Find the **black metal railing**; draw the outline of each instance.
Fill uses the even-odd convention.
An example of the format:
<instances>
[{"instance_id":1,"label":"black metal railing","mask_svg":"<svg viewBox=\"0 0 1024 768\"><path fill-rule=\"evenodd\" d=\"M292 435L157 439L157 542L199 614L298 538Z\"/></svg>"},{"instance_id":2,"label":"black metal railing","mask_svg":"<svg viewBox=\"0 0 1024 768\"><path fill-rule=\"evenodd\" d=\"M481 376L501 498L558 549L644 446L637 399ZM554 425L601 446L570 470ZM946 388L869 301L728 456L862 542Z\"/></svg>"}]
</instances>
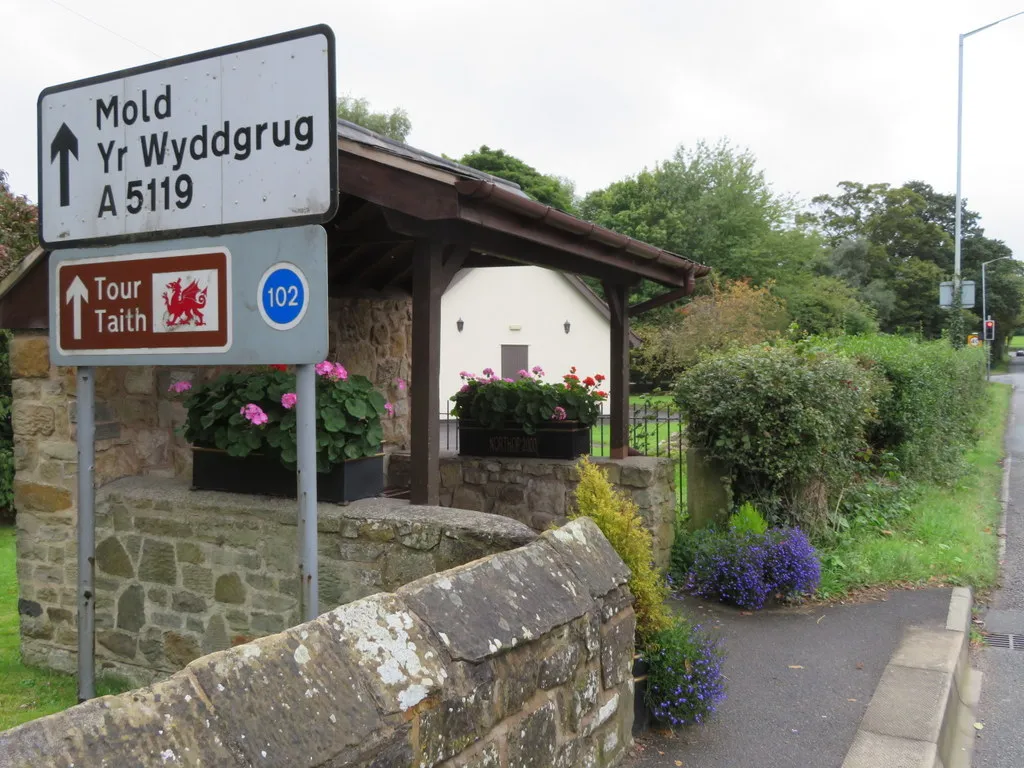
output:
<instances>
[{"instance_id":1,"label":"black metal railing","mask_svg":"<svg viewBox=\"0 0 1024 768\"><path fill-rule=\"evenodd\" d=\"M675 404L669 401L652 397L639 402L631 403L627 422L628 442L631 454L672 459L676 475L677 507L681 510L686 508L686 458L685 425L681 412ZM611 416L602 411L596 424L592 427L591 442L591 455L598 457L609 456L611 440ZM446 452L457 452L459 448L459 436L458 419L443 412L440 416L440 450Z\"/></svg>"}]
</instances>

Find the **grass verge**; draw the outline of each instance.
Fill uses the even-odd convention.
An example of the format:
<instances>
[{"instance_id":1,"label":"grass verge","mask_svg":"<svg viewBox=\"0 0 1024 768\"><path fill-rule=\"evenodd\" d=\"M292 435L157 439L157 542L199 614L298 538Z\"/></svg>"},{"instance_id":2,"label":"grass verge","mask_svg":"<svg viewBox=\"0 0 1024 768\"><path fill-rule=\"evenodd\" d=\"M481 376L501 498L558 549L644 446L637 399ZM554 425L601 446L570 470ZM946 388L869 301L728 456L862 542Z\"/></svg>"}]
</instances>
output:
<instances>
[{"instance_id":1,"label":"grass verge","mask_svg":"<svg viewBox=\"0 0 1024 768\"><path fill-rule=\"evenodd\" d=\"M832 599L862 587L904 584L943 584L968 585L980 590L992 588L998 575L997 532L1001 512L1000 495L1002 476L1003 441L1012 390L1008 384L990 384L988 391L989 400L979 442L964 455L969 470L955 486L921 485L904 519L888 533L882 533L877 527L867 526L853 530L832 548L819 550L822 562L822 576L819 598Z\"/></svg>"},{"instance_id":2,"label":"grass verge","mask_svg":"<svg viewBox=\"0 0 1024 768\"><path fill-rule=\"evenodd\" d=\"M0 732L28 721L63 710L77 703L77 685L75 676L22 665L19 646L18 591L15 562L15 528L0 526ZM110 681L97 681L97 696L126 691L129 686Z\"/></svg>"}]
</instances>

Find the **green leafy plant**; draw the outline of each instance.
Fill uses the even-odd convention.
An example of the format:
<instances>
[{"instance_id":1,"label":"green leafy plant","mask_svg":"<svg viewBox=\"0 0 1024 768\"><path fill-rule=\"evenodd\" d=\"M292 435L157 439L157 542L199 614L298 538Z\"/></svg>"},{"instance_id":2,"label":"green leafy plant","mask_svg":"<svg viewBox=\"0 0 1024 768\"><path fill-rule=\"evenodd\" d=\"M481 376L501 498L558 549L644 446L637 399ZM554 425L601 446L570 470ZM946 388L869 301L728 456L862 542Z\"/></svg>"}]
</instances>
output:
<instances>
[{"instance_id":1,"label":"green leafy plant","mask_svg":"<svg viewBox=\"0 0 1024 768\"><path fill-rule=\"evenodd\" d=\"M729 527L734 533L742 535L748 534L761 535L768 530L768 522L763 518L754 505L749 502L745 502L740 506L739 510L729 518Z\"/></svg>"},{"instance_id":2,"label":"green leafy plant","mask_svg":"<svg viewBox=\"0 0 1024 768\"><path fill-rule=\"evenodd\" d=\"M188 414L183 434L194 446L220 449L232 456L243 457L255 452L277 455L284 466L293 470L297 465L295 375L282 366L273 366L265 371L225 373L207 385L193 389L188 382L178 382L170 387L175 392L190 392L184 399ZM393 413L393 407L366 377L350 374L340 365L326 361L317 365L316 396L317 472L326 472L341 462L380 453L383 436L382 416Z\"/></svg>"},{"instance_id":3,"label":"green leafy plant","mask_svg":"<svg viewBox=\"0 0 1024 768\"><path fill-rule=\"evenodd\" d=\"M577 463L579 482L575 491L576 508L570 514L571 518L588 517L594 521L630 570L628 585L634 597L634 608L637 619L637 634L642 642L670 625L670 616L664 604L669 592L663 578L653 565L652 537L639 514L636 504L613 488L601 468L582 456Z\"/></svg>"},{"instance_id":4,"label":"green leafy plant","mask_svg":"<svg viewBox=\"0 0 1024 768\"><path fill-rule=\"evenodd\" d=\"M527 434L533 434L541 427L559 422L575 422L588 427L595 424L600 414L600 403L607 398L607 393L598 389L605 378L601 373L580 379L574 366L559 385L543 381L544 371L536 365L531 372L520 370L518 380L497 378L491 368L484 368L482 377L463 371L460 375L464 383L458 392L449 399L455 403L451 413L459 419L493 429L509 426L521 427Z\"/></svg>"}]
</instances>

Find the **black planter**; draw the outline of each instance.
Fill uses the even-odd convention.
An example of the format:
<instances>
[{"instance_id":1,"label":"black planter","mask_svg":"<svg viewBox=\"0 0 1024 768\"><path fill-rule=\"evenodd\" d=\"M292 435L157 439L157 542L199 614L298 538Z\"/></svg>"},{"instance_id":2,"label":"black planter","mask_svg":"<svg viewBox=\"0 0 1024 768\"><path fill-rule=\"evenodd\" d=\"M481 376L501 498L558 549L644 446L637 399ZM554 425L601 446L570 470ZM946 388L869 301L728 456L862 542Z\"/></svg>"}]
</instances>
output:
<instances>
[{"instance_id":1,"label":"black planter","mask_svg":"<svg viewBox=\"0 0 1024 768\"><path fill-rule=\"evenodd\" d=\"M632 734L635 736L650 728L655 721L646 703L648 663L639 656L634 656L633 670L634 686L634 716Z\"/></svg>"},{"instance_id":2,"label":"black planter","mask_svg":"<svg viewBox=\"0 0 1024 768\"><path fill-rule=\"evenodd\" d=\"M459 456L540 458L572 460L591 452L591 428L575 422L552 422L529 436L522 428L511 426L493 429L460 420L458 424L459 434Z\"/></svg>"},{"instance_id":3,"label":"black planter","mask_svg":"<svg viewBox=\"0 0 1024 768\"><path fill-rule=\"evenodd\" d=\"M252 454L243 458L233 457L221 450L196 447L192 447L193 462L192 483L194 489L291 498L297 498L297 482L296 473L285 468L276 457L260 454ZM346 461L327 472L317 474L317 501L342 503L380 495L384 485L384 455L379 455Z\"/></svg>"}]
</instances>

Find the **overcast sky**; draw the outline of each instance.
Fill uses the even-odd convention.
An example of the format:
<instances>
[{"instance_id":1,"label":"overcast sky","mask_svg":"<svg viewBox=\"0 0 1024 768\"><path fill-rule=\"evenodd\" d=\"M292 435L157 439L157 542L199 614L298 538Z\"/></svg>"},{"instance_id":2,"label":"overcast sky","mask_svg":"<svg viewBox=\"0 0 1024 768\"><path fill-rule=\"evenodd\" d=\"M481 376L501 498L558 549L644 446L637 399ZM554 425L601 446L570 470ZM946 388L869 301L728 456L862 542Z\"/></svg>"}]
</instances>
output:
<instances>
[{"instance_id":1,"label":"overcast sky","mask_svg":"<svg viewBox=\"0 0 1024 768\"><path fill-rule=\"evenodd\" d=\"M0 0L0 19L6 64L0 71L0 167L9 171L12 188L36 200L36 98L43 87L317 23L329 23L338 39L338 93L367 97L375 109L406 108L413 122L409 143L432 152L458 156L484 143L515 154L542 171L572 178L580 193L599 188L667 158L678 145L724 137L754 152L773 187L804 200L834 189L839 180L900 183L918 178L949 194L955 192L957 35L1024 9L1024 0L773 0L637 0L627 3L604 0L521 0L500 3L463 0L177 0L173 3L127 0ZM1024 15L973 36L965 42L963 195L980 214L987 234L1024 253L1024 220L1020 215L1024 157Z\"/></svg>"}]
</instances>

